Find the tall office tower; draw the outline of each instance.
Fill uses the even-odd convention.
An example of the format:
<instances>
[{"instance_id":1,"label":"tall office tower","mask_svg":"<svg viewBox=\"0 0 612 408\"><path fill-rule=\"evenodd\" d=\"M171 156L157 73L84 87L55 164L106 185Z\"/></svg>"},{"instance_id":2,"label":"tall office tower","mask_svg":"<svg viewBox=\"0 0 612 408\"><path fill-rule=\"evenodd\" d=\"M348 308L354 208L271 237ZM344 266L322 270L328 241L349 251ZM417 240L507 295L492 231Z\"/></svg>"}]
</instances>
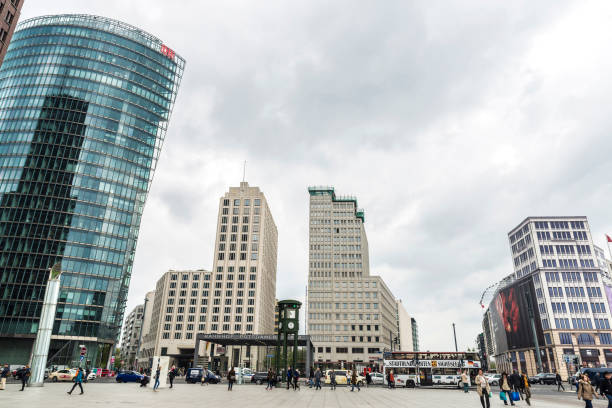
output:
<instances>
[{"instance_id":1,"label":"tall office tower","mask_svg":"<svg viewBox=\"0 0 612 408\"><path fill-rule=\"evenodd\" d=\"M229 191L220 199L214 256L213 277L214 289L211 308L207 321L209 333L257 334L273 334L275 326L277 252L278 234L276 225L264 194L258 187L250 187L247 182L241 182L239 187L230 187ZM243 349L237 347L226 350L226 355L231 359L230 363L254 367L253 361L262 360L261 350L248 351L249 356L242 355Z\"/></svg>"},{"instance_id":2,"label":"tall office tower","mask_svg":"<svg viewBox=\"0 0 612 408\"><path fill-rule=\"evenodd\" d=\"M610 302L606 295L609 291L609 280L602 273L597 259L587 217L529 217L523 221L508 234L515 272L500 283L486 319L491 327L487 331L492 332L496 343L495 349L498 366L507 369L518 369L532 374L536 372L533 335L529 322L530 310L532 308L541 352L541 359L545 372L558 370L563 377L575 372L578 365L594 366L612 364L612 355L609 351L612 345ZM563 356L575 356L566 361Z\"/></svg>"},{"instance_id":3,"label":"tall office tower","mask_svg":"<svg viewBox=\"0 0 612 408\"><path fill-rule=\"evenodd\" d=\"M0 0L0 66L1 66L5 56L19 18L22 6L25 0Z\"/></svg>"},{"instance_id":4,"label":"tall office tower","mask_svg":"<svg viewBox=\"0 0 612 408\"><path fill-rule=\"evenodd\" d=\"M419 346L419 334L417 322L415 318L411 318L412 341L413 343L413 351L420 351Z\"/></svg>"},{"instance_id":5,"label":"tall office tower","mask_svg":"<svg viewBox=\"0 0 612 408\"><path fill-rule=\"evenodd\" d=\"M0 72L0 360L22 365L27 362L38 325L49 268L59 262L62 270L61 287L49 354L49 365L72 365L79 360L79 344L87 347L87 358L94 367L106 366L119 335L132 268L141 217L183 71L185 62L157 38L133 26L107 18L84 15L40 16L20 23L14 35Z\"/></svg>"},{"instance_id":6,"label":"tall office tower","mask_svg":"<svg viewBox=\"0 0 612 408\"><path fill-rule=\"evenodd\" d=\"M123 325L123 328L120 346L120 359L123 367L132 369L136 358L137 349L143 321L144 305L138 305L128 314Z\"/></svg>"},{"instance_id":7,"label":"tall office tower","mask_svg":"<svg viewBox=\"0 0 612 408\"><path fill-rule=\"evenodd\" d=\"M391 342L397 332L395 299L381 277L370 275L367 238L364 227L364 211L358 208L356 197L337 197L333 187L309 187L310 201L308 306L307 328L315 348L315 362L338 364L356 368L375 365L382 351L391 349Z\"/></svg>"},{"instance_id":8,"label":"tall office tower","mask_svg":"<svg viewBox=\"0 0 612 408\"><path fill-rule=\"evenodd\" d=\"M150 368L148 360L154 356L170 356L170 364L185 368L190 367L193 356L196 333L207 332L206 317L211 305L210 298L212 276L211 271L202 270L187 270L183 271L173 270L168 271L157 281L153 303L146 306L151 306L151 321L147 333L143 335L139 358L139 367Z\"/></svg>"},{"instance_id":9,"label":"tall office tower","mask_svg":"<svg viewBox=\"0 0 612 408\"><path fill-rule=\"evenodd\" d=\"M143 310L143 319L137 345L136 362L135 367L137 370L148 367L148 361L144 361L143 345L145 338L149 332L151 324L153 307L155 298L155 290L147 292L144 299Z\"/></svg>"},{"instance_id":10,"label":"tall office tower","mask_svg":"<svg viewBox=\"0 0 612 408\"><path fill-rule=\"evenodd\" d=\"M412 320L406 311L401 300L396 298L396 322L397 328L396 333L397 333L393 349L399 351L414 351L414 347L412 325Z\"/></svg>"}]
</instances>

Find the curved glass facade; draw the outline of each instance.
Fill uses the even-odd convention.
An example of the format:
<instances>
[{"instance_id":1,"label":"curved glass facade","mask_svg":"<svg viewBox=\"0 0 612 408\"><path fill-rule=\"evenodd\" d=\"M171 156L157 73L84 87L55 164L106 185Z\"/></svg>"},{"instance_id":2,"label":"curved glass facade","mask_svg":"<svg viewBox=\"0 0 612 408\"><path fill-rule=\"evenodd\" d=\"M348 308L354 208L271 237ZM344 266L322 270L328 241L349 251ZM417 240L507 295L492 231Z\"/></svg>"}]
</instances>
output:
<instances>
[{"instance_id":1,"label":"curved glass facade","mask_svg":"<svg viewBox=\"0 0 612 408\"><path fill-rule=\"evenodd\" d=\"M0 360L20 364L27 357L38 327L48 270L55 262L61 262L62 275L60 295L49 356L52 364L70 364L78 354L78 344L88 344L88 358L94 366L105 365L108 353L119 336L142 212L186 62L155 37L132 26L110 19L86 15L59 15L33 18L18 25L0 72Z\"/></svg>"}]
</instances>

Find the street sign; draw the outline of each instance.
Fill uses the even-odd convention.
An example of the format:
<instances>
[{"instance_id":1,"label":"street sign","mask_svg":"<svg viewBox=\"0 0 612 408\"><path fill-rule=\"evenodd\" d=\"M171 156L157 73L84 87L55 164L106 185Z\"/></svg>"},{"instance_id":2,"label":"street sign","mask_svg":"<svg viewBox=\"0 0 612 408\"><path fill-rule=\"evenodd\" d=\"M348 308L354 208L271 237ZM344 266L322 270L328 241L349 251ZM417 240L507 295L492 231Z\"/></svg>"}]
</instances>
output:
<instances>
[{"instance_id":1,"label":"street sign","mask_svg":"<svg viewBox=\"0 0 612 408\"><path fill-rule=\"evenodd\" d=\"M272 354L268 354L266 357L271 358L275 356Z\"/></svg>"},{"instance_id":2,"label":"street sign","mask_svg":"<svg viewBox=\"0 0 612 408\"><path fill-rule=\"evenodd\" d=\"M83 361L84 360L84 356L82 354L80 357L80 361Z\"/></svg>"}]
</instances>

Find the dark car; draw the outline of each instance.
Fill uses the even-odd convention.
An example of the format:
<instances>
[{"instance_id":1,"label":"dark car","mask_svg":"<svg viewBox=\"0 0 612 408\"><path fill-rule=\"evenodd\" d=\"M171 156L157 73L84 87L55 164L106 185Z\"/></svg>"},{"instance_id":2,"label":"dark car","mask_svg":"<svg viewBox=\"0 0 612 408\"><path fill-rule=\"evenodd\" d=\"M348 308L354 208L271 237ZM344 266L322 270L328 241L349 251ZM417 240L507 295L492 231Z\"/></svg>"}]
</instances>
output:
<instances>
[{"instance_id":1,"label":"dark car","mask_svg":"<svg viewBox=\"0 0 612 408\"><path fill-rule=\"evenodd\" d=\"M549 385L556 384L556 374L552 373L538 373L537 375L530 377L529 378L529 382L532 384L540 384L544 385L545 384Z\"/></svg>"},{"instance_id":2,"label":"dark car","mask_svg":"<svg viewBox=\"0 0 612 408\"><path fill-rule=\"evenodd\" d=\"M251 378L251 382L260 385L267 381L268 372L255 372L253 376Z\"/></svg>"},{"instance_id":3,"label":"dark car","mask_svg":"<svg viewBox=\"0 0 612 408\"><path fill-rule=\"evenodd\" d=\"M212 371L201 368L189 368L186 373L185 378L185 382L194 384L202 382L202 378L205 377L207 383L216 384L220 382L221 378L217 375L215 375Z\"/></svg>"},{"instance_id":4,"label":"dark car","mask_svg":"<svg viewBox=\"0 0 612 408\"><path fill-rule=\"evenodd\" d=\"M116 382L120 383L125 382L139 382L143 379L144 375L134 371L122 371L117 374L116 378Z\"/></svg>"},{"instance_id":5,"label":"dark car","mask_svg":"<svg viewBox=\"0 0 612 408\"><path fill-rule=\"evenodd\" d=\"M604 373L612 371L610 368L580 368L580 375L587 374L593 386L598 386L600 381L604 378ZM576 384L576 376L571 376L572 384Z\"/></svg>"}]
</instances>

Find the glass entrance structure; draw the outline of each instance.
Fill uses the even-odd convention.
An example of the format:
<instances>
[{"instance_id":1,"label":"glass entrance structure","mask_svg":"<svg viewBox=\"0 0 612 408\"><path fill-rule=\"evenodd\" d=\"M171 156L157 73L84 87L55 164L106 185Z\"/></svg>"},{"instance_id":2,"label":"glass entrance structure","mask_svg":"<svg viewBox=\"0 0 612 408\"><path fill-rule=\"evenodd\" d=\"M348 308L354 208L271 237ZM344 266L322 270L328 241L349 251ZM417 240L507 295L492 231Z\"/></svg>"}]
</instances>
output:
<instances>
[{"instance_id":1,"label":"glass entrance structure","mask_svg":"<svg viewBox=\"0 0 612 408\"><path fill-rule=\"evenodd\" d=\"M49 354L51 365L71 365L79 358L80 344L87 347L87 359L91 366L105 366L120 331L142 213L186 61L157 38L133 26L107 18L85 15L58 15L33 18L18 25L0 72L0 361L16 364L26 363L37 331L48 270L55 262L61 262L61 288Z\"/></svg>"}]
</instances>

